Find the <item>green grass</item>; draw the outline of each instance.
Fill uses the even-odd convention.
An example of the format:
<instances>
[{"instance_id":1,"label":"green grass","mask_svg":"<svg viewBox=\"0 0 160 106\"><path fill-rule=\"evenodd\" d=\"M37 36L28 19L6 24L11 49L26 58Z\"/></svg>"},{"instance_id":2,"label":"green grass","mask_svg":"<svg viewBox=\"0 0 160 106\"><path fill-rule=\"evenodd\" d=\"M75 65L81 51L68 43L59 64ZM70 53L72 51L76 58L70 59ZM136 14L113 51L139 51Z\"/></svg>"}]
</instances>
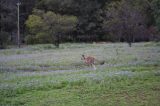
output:
<instances>
[{"instance_id":1,"label":"green grass","mask_svg":"<svg viewBox=\"0 0 160 106\"><path fill-rule=\"evenodd\" d=\"M129 48L127 44L122 43L94 44L71 44L69 43L65 44L61 44L60 48L58 49L53 46L49 44L45 45L32 45L24 47L20 49L12 48L5 50L0 50L0 106L98 106L129 106L127 105L136 106L158 106L160 103L160 50L159 43L150 42L148 43L135 43L132 48ZM81 58L81 54L87 54L92 55L101 60L105 60L105 65L96 65L98 70L93 70L92 68L88 67L82 62Z\"/></svg>"}]
</instances>

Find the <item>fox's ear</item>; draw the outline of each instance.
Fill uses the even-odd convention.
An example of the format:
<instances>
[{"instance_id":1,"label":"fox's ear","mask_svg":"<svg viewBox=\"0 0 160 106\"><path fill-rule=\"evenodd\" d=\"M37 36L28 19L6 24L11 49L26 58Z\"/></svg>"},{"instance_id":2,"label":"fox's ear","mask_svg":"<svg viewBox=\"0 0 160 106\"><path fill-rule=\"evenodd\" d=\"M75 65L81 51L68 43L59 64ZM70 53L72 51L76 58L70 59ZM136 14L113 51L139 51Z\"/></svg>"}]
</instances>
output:
<instances>
[{"instance_id":1,"label":"fox's ear","mask_svg":"<svg viewBox=\"0 0 160 106\"><path fill-rule=\"evenodd\" d=\"M84 60L84 55L82 54L81 60Z\"/></svg>"}]
</instances>

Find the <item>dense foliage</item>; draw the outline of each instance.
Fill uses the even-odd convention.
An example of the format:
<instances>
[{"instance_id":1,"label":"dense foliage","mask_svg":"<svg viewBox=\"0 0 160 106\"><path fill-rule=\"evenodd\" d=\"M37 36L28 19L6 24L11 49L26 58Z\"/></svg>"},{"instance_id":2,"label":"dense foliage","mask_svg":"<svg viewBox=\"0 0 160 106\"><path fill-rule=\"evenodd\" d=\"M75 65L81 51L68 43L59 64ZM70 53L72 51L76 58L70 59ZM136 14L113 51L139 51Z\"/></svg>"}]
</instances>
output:
<instances>
[{"instance_id":1,"label":"dense foliage","mask_svg":"<svg viewBox=\"0 0 160 106\"><path fill-rule=\"evenodd\" d=\"M34 10L34 14L29 16L28 20L26 22L26 26L29 28L30 36L28 36L26 37L26 41L29 43L52 43L56 45L57 47L59 46L60 38L61 34L64 34L70 31L74 30L75 26L76 26L77 18L74 16L70 16L55 14L54 12L50 11L46 12L39 10Z\"/></svg>"},{"instance_id":2,"label":"dense foliage","mask_svg":"<svg viewBox=\"0 0 160 106\"><path fill-rule=\"evenodd\" d=\"M7 5L7 1L5 0L1 0L0 3L0 15L1 13L0 18L0 48L4 48L7 43L9 39L9 32L12 32L14 28L14 27L16 24L15 25L15 20L14 13L11 12L11 9L15 9L11 6L9 4L7 7L6 3Z\"/></svg>"},{"instance_id":3,"label":"dense foliage","mask_svg":"<svg viewBox=\"0 0 160 106\"><path fill-rule=\"evenodd\" d=\"M155 19L155 23L159 31L160 31L160 0L153 0L151 4L152 5L153 13Z\"/></svg>"},{"instance_id":4,"label":"dense foliage","mask_svg":"<svg viewBox=\"0 0 160 106\"><path fill-rule=\"evenodd\" d=\"M132 41L133 42L139 41L160 40L159 34L160 30L160 1L158 0L97 0L26 0L18 0L21 2L20 9L20 18L21 40L25 43L56 43L55 39L60 39L60 41L103 41L101 40L108 41L127 41L130 45ZM16 5L17 1L13 0L9 2L6 0L1 0L1 36L0 34L1 45L7 42L8 38L12 38L11 35L15 37L15 39L9 39L9 42L16 41L16 20L17 14ZM59 25L55 25L60 20ZM64 37L59 37L59 35Z\"/></svg>"},{"instance_id":5,"label":"dense foliage","mask_svg":"<svg viewBox=\"0 0 160 106\"><path fill-rule=\"evenodd\" d=\"M143 4L141 3L139 4L138 0L137 1L137 2L129 0L123 0L121 1L113 2L109 4L106 4L106 15L105 13L106 17L103 26L107 33L108 32L111 37L111 41L112 39L115 41L127 41L130 45L131 47L131 42L133 42L141 40L149 40L149 33L147 33L147 21L146 23L147 18L145 12L146 12L145 7L143 2Z\"/></svg>"}]
</instances>

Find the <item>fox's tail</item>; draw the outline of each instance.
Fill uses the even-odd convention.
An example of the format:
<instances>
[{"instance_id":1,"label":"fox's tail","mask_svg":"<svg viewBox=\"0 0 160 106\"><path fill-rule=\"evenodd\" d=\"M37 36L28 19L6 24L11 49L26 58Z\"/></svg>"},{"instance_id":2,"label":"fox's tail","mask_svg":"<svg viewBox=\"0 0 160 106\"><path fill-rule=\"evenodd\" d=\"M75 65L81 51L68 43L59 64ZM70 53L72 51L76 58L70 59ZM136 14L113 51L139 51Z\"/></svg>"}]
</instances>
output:
<instances>
[{"instance_id":1,"label":"fox's tail","mask_svg":"<svg viewBox=\"0 0 160 106\"><path fill-rule=\"evenodd\" d=\"M102 65L106 62L103 60L94 59L101 65Z\"/></svg>"},{"instance_id":2,"label":"fox's tail","mask_svg":"<svg viewBox=\"0 0 160 106\"><path fill-rule=\"evenodd\" d=\"M104 60L102 61L100 61L100 65L102 65L106 62Z\"/></svg>"}]
</instances>

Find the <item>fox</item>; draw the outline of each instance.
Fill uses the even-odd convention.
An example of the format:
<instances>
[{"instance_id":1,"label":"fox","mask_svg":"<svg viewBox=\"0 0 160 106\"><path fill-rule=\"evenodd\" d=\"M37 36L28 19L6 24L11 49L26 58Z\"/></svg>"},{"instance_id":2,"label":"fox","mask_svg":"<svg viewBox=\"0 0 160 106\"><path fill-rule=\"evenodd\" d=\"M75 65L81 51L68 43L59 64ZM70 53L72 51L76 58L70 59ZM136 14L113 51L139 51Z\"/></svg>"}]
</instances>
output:
<instances>
[{"instance_id":1,"label":"fox","mask_svg":"<svg viewBox=\"0 0 160 106\"><path fill-rule=\"evenodd\" d=\"M102 65L106 62L104 61L100 61L95 58L96 57L89 56L85 56L83 53L81 60L84 60L84 63L88 65L89 66L93 67L94 71L95 70L97 69L95 65L96 60L100 65Z\"/></svg>"}]
</instances>

